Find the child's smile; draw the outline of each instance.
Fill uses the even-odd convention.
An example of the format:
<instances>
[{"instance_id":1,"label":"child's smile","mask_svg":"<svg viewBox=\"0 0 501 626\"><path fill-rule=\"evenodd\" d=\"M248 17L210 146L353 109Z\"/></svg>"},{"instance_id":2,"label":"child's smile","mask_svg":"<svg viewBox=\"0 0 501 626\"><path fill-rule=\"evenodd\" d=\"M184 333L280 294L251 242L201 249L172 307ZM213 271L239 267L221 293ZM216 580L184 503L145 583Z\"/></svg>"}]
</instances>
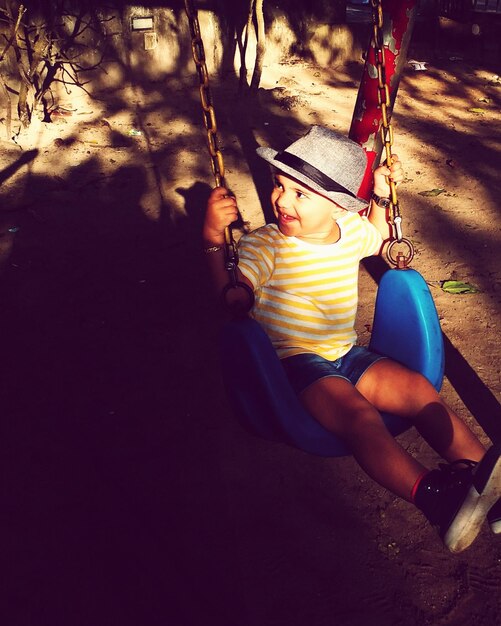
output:
<instances>
[{"instance_id":1,"label":"child's smile","mask_svg":"<svg viewBox=\"0 0 501 626\"><path fill-rule=\"evenodd\" d=\"M292 222L296 220L296 218L285 213L280 211L278 211L278 218L279 222L283 222L285 223Z\"/></svg>"}]
</instances>

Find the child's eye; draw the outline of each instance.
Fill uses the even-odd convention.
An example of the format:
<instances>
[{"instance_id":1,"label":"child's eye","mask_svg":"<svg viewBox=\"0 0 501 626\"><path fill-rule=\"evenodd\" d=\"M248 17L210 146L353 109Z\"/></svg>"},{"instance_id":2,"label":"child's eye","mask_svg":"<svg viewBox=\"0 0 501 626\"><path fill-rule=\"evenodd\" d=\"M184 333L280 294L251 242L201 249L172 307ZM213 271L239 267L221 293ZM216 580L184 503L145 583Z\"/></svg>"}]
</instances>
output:
<instances>
[{"instance_id":1,"label":"child's eye","mask_svg":"<svg viewBox=\"0 0 501 626\"><path fill-rule=\"evenodd\" d=\"M274 185L277 189L282 189L283 187L283 185L276 179L275 178Z\"/></svg>"},{"instance_id":2,"label":"child's eye","mask_svg":"<svg viewBox=\"0 0 501 626\"><path fill-rule=\"evenodd\" d=\"M307 197L306 196L303 192L299 191L297 191L296 193L296 197L299 199Z\"/></svg>"}]
</instances>

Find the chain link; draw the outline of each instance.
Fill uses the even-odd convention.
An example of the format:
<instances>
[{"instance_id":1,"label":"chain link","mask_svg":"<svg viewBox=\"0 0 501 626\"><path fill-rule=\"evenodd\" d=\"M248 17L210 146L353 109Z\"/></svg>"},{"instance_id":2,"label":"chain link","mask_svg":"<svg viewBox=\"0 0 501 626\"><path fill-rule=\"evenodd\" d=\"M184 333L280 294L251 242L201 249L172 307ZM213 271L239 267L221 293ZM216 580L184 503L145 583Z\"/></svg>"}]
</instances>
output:
<instances>
[{"instance_id":1,"label":"chain link","mask_svg":"<svg viewBox=\"0 0 501 626\"><path fill-rule=\"evenodd\" d=\"M378 102L380 106L382 119L381 134L386 156L386 162L389 168L393 161L392 153L393 139L393 130L390 122L391 118L391 106L390 93L386 73L386 69L383 26L383 13L381 0L371 0L373 23L373 32L372 37L375 50L375 60L378 82ZM390 201L389 214L390 222L393 227L397 242L402 242L403 237L401 224L402 220L400 212L399 202L394 181L389 180L390 190Z\"/></svg>"},{"instance_id":2,"label":"chain link","mask_svg":"<svg viewBox=\"0 0 501 626\"><path fill-rule=\"evenodd\" d=\"M211 163L211 167L215 180L216 186L224 186L224 180L225 170L223 157L218 145L216 116L209 84L209 78L203 42L201 37L201 33L197 10L195 8L192 0L185 0L185 10L188 18L191 36L191 45L193 58L196 68L199 80L200 99L202 107L204 124L207 132L207 139Z\"/></svg>"},{"instance_id":3,"label":"chain link","mask_svg":"<svg viewBox=\"0 0 501 626\"><path fill-rule=\"evenodd\" d=\"M218 130L215 110L209 83L209 77L199 21L197 11L192 0L185 0L185 11L188 18L191 36L191 43L192 53L199 80L200 101L203 113L203 119L207 134L207 142L212 172L217 187L226 186L224 181L225 169L223 156L219 146L217 134ZM231 286L235 287L239 284L237 275L238 255L236 246L230 227L226 227L224 232L225 246L225 267L229 275Z\"/></svg>"}]
</instances>

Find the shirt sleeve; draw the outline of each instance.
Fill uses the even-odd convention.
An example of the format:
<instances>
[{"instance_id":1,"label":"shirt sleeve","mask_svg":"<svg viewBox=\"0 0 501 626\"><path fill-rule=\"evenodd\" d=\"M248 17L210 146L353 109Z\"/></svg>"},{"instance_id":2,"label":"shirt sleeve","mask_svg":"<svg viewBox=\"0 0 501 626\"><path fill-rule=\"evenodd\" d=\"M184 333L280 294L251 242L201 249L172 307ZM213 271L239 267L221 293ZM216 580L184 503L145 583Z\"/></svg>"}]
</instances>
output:
<instances>
[{"instance_id":1,"label":"shirt sleeve","mask_svg":"<svg viewBox=\"0 0 501 626\"><path fill-rule=\"evenodd\" d=\"M361 231L360 244L361 242L360 259L377 254L380 251L383 239L378 229L370 222L366 216L361 216L361 221L360 225Z\"/></svg>"},{"instance_id":2,"label":"shirt sleeve","mask_svg":"<svg viewBox=\"0 0 501 626\"><path fill-rule=\"evenodd\" d=\"M239 262L238 266L243 275L252 283L254 290L256 290L268 281L273 271L274 265L274 248L271 234L268 231L266 226L265 226L249 234L244 236L239 240L238 247Z\"/></svg>"}]
</instances>

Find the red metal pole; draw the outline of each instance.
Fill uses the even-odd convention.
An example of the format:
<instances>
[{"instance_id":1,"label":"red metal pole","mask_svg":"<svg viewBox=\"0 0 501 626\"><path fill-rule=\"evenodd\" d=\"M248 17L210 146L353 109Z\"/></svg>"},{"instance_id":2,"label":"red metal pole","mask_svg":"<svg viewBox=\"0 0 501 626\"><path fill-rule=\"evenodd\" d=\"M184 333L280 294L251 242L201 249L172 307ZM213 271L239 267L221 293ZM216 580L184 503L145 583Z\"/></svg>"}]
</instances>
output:
<instances>
[{"instance_id":1,"label":"red metal pole","mask_svg":"<svg viewBox=\"0 0 501 626\"><path fill-rule=\"evenodd\" d=\"M368 166L364 180L359 191L359 195L367 200L370 196L372 185L372 171L379 163L383 147L380 130L382 121L381 114L381 109L378 103L378 78L376 66L376 55L372 35L367 50L366 60L349 133L350 138L362 145L366 151L368 159ZM402 71L406 61L407 53L417 11L417 0L382 0L383 16L383 36L385 51L385 72L390 94L391 109L395 100Z\"/></svg>"}]
</instances>

